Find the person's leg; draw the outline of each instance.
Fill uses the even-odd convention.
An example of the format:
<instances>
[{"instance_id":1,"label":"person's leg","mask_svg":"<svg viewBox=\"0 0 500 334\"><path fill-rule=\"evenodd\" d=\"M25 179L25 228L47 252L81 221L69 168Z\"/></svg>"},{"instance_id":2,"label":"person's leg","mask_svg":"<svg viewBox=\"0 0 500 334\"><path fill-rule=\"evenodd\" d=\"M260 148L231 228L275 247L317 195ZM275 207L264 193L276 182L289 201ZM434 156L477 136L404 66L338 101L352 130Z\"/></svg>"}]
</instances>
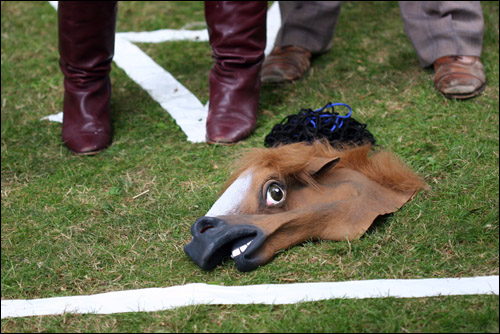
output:
<instances>
[{"instance_id":1,"label":"person's leg","mask_svg":"<svg viewBox=\"0 0 500 334\"><path fill-rule=\"evenodd\" d=\"M261 75L262 82L267 83L274 83L287 82L299 79L306 73L310 66L310 60L313 54L319 54L328 51L332 45L332 40L340 13L341 5L341 1L279 1L282 24L276 38L273 51L265 58Z\"/></svg>"},{"instance_id":2,"label":"person's leg","mask_svg":"<svg viewBox=\"0 0 500 334\"><path fill-rule=\"evenodd\" d=\"M282 47L292 45L299 46L308 50L313 54L319 54L328 51L332 46L332 41L340 13L342 1L279 1L282 24L275 41L275 47Z\"/></svg>"},{"instance_id":3,"label":"person's leg","mask_svg":"<svg viewBox=\"0 0 500 334\"><path fill-rule=\"evenodd\" d=\"M448 98L468 98L478 95L484 87L486 81L483 67L479 59L482 49L484 23L480 1L425 1L421 2L407 1L399 1L400 9L406 31L413 45L422 67L434 66L435 74L434 80L437 89Z\"/></svg>"},{"instance_id":4,"label":"person's leg","mask_svg":"<svg viewBox=\"0 0 500 334\"><path fill-rule=\"evenodd\" d=\"M60 67L64 77L64 90L62 138L65 145L75 153L85 155L95 154L108 146L111 142L110 106L111 88L109 76L114 50L114 42L117 7L117 1L105 2L83 2L79 1L69 2L61 1L58 8L58 24L60 63Z\"/></svg>"},{"instance_id":5,"label":"person's leg","mask_svg":"<svg viewBox=\"0 0 500 334\"><path fill-rule=\"evenodd\" d=\"M210 90L209 113L207 119L207 142L212 143L234 143L250 135L255 128L260 91L260 79L259 75L263 59L266 42L266 24L267 2L255 1L205 1L205 14L208 28L210 44L212 48L215 63L210 72L209 80Z\"/></svg>"}]
</instances>

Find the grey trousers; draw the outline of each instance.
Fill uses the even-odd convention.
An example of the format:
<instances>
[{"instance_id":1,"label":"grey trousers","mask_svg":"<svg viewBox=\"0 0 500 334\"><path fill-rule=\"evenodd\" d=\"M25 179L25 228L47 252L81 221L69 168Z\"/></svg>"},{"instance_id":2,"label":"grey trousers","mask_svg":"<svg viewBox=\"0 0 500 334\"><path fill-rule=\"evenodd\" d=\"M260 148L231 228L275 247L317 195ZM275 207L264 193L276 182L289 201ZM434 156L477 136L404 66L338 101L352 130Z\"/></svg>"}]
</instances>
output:
<instances>
[{"instance_id":1,"label":"grey trousers","mask_svg":"<svg viewBox=\"0 0 500 334\"><path fill-rule=\"evenodd\" d=\"M472 56L481 56L484 24L482 9L479 1L399 1L400 10L406 32L415 50L422 67L430 66L440 57L451 55ZM332 40L340 13L342 1L279 1L282 23L276 39L275 46L297 45L305 48L316 54L328 51L332 46Z\"/></svg>"}]
</instances>

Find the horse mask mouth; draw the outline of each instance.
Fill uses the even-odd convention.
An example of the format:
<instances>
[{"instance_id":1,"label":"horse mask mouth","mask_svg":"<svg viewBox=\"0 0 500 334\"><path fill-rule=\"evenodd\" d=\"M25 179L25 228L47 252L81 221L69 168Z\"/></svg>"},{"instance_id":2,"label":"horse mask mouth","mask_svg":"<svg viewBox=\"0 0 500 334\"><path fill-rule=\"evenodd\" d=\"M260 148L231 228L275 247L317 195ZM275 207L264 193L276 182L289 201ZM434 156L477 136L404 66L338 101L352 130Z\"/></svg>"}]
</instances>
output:
<instances>
[{"instance_id":1,"label":"horse mask mouth","mask_svg":"<svg viewBox=\"0 0 500 334\"><path fill-rule=\"evenodd\" d=\"M224 221L223 217L201 217L191 226L192 241L185 246L184 250L197 265L206 270L210 270L214 268L226 258L230 256L234 259L237 269L243 272L254 270L265 261L255 255L256 250L262 245L265 239L264 232L256 226L247 224L237 225L230 225Z\"/></svg>"}]
</instances>

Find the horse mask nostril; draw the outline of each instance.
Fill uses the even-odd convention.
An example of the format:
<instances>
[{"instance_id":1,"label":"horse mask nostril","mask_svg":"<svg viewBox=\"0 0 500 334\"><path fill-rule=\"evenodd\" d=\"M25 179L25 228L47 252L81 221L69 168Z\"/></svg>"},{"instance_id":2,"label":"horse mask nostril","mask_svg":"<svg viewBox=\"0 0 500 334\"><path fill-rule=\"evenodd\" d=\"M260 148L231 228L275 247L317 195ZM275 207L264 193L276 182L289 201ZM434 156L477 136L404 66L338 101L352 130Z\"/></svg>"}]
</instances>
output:
<instances>
[{"instance_id":1,"label":"horse mask nostril","mask_svg":"<svg viewBox=\"0 0 500 334\"><path fill-rule=\"evenodd\" d=\"M207 226L203 228L201 228L203 229L199 232L203 234L204 233L208 230L216 227L212 225L208 225L210 226Z\"/></svg>"},{"instance_id":2,"label":"horse mask nostril","mask_svg":"<svg viewBox=\"0 0 500 334\"><path fill-rule=\"evenodd\" d=\"M203 234L210 230L215 229L221 224L220 220L216 218L212 217L201 217L193 224L192 229L192 234L194 235Z\"/></svg>"}]
</instances>

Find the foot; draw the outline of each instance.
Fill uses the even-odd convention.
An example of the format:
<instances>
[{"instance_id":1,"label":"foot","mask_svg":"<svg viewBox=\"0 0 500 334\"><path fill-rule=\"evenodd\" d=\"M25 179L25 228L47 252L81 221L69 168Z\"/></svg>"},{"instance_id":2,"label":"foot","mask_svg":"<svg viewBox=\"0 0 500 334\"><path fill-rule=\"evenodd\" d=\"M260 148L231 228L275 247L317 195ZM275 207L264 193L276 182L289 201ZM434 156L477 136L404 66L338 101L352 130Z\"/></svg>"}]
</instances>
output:
<instances>
[{"instance_id":1,"label":"foot","mask_svg":"<svg viewBox=\"0 0 500 334\"><path fill-rule=\"evenodd\" d=\"M210 144L214 144L231 145L249 136L255 128L256 124L256 114L242 113L238 110L234 110L233 112L217 114L214 110L207 121L207 130L206 141Z\"/></svg>"},{"instance_id":2,"label":"foot","mask_svg":"<svg viewBox=\"0 0 500 334\"><path fill-rule=\"evenodd\" d=\"M256 123L261 84L260 79L260 72L263 60L266 41L266 25L267 3L258 1L239 2L225 1L205 1L205 14L209 35L209 42L213 53L214 65L209 73L210 96L206 127L207 142L213 144L233 144L249 136L256 127Z\"/></svg>"},{"instance_id":3,"label":"foot","mask_svg":"<svg viewBox=\"0 0 500 334\"><path fill-rule=\"evenodd\" d=\"M261 72L261 79L262 83L279 83L290 82L298 79L304 76L310 66L311 52L304 48L297 46L290 45L281 47L279 46L275 47L271 53L265 58Z\"/></svg>"},{"instance_id":4,"label":"foot","mask_svg":"<svg viewBox=\"0 0 500 334\"><path fill-rule=\"evenodd\" d=\"M437 59L434 63L434 82L437 89L440 92L446 97L452 99L467 99L479 95L485 86L486 79L484 69L479 57L469 56L447 56Z\"/></svg>"},{"instance_id":5,"label":"foot","mask_svg":"<svg viewBox=\"0 0 500 334\"><path fill-rule=\"evenodd\" d=\"M108 75L103 78L95 78L84 83L75 84L75 79L65 78L65 90L63 108L62 138L65 145L74 153L78 155L94 155L106 149L112 143L112 132L110 114L111 86Z\"/></svg>"},{"instance_id":6,"label":"foot","mask_svg":"<svg viewBox=\"0 0 500 334\"><path fill-rule=\"evenodd\" d=\"M103 126L98 127L93 124L88 124L90 129L86 130L74 128L70 130L66 129L63 130L63 142L71 151L77 155L95 155L107 148L111 143L111 135L110 130L108 130Z\"/></svg>"}]
</instances>

